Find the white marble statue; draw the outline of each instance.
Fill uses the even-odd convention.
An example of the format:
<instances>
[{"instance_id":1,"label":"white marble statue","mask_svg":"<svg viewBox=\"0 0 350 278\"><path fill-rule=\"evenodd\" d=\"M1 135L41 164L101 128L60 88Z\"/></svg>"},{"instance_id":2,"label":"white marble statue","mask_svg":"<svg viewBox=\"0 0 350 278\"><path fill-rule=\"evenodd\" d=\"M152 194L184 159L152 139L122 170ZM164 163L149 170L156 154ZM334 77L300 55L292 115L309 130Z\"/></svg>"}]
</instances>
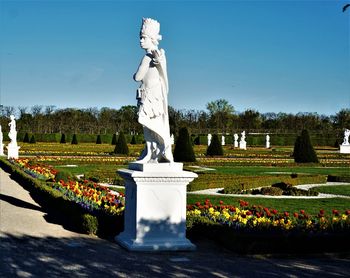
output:
<instances>
[{"instance_id":1,"label":"white marble statue","mask_svg":"<svg viewBox=\"0 0 350 278\"><path fill-rule=\"evenodd\" d=\"M266 138L266 148L270 148L270 137L267 133Z\"/></svg>"},{"instance_id":2,"label":"white marble statue","mask_svg":"<svg viewBox=\"0 0 350 278\"><path fill-rule=\"evenodd\" d=\"M221 138L222 140L221 141L221 145L224 146L225 144L225 137L223 134Z\"/></svg>"},{"instance_id":3,"label":"white marble statue","mask_svg":"<svg viewBox=\"0 0 350 278\"><path fill-rule=\"evenodd\" d=\"M239 138L238 134L234 134L234 147L237 148L238 148L238 140Z\"/></svg>"},{"instance_id":4,"label":"white marble statue","mask_svg":"<svg viewBox=\"0 0 350 278\"><path fill-rule=\"evenodd\" d=\"M1 156L5 154L4 153L3 146L4 148L3 143L3 137L2 128L0 124L0 154Z\"/></svg>"},{"instance_id":5,"label":"white marble statue","mask_svg":"<svg viewBox=\"0 0 350 278\"><path fill-rule=\"evenodd\" d=\"M175 141L174 134L171 134L170 141L171 141L171 145L174 145Z\"/></svg>"},{"instance_id":6,"label":"white marble statue","mask_svg":"<svg viewBox=\"0 0 350 278\"><path fill-rule=\"evenodd\" d=\"M20 147L17 145L16 136L17 138L16 124L15 117L14 115L10 115L10 118L11 120L9 124L10 128L8 135L11 141L7 147L8 151L8 159L14 158L12 159L18 159L18 151Z\"/></svg>"},{"instance_id":7,"label":"white marble statue","mask_svg":"<svg viewBox=\"0 0 350 278\"><path fill-rule=\"evenodd\" d=\"M211 136L210 132L207 136L207 145L210 146L212 138L212 134Z\"/></svg>"},{"instance_id":8,"label":"white marble statue","mask_svg":"<svg viewBox=\"0 0 350 278\"><path fill-rule=\"evenodd\" d=\"M241 134L241 138L239 144L239 148L242 149L246 150L246 145L245 136L245 132L244 130Z\"/></svg>"},{"instance_id":9,"label":"white marble statue","mask_svg":"<svg viewBox=\"0 0 350 278\"><path fill-rule=\"evenodd\" d=\"M349 129L345 129L344 134L344 139L342 145L350 145L349 141L350 131Z\"/></svg>"},{"instance_id":10,"label":"white marble statue","mask_svg":"<svg viewBox=\"0 0 350 278\"><path fill-rule=\"evenodd\" d=\"M143 127L146 146L137 162L145 163L154 162L173 162L173 156L171 150L171 143L168 110L168 82L165 51L162 49L158 49L158 44L161 39L160 30L160 24L155 20L148 18L143 18L140 34L140 45L146 52L134 76L135 81L141 82L141 85L137 91L138 109L138 121Z\"/></svg>"}]
</instances>

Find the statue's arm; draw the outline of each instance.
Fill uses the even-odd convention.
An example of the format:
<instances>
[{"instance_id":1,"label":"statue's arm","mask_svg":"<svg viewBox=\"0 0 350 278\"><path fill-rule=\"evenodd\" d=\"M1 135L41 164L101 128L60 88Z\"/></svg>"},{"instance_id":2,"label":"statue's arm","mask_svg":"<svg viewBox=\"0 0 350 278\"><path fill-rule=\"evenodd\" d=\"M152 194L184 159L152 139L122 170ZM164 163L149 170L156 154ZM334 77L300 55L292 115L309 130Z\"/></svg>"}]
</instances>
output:
<instances>
[{"instance_id":1,"label":"statue's arm","mask_svg":"<svg viewBox=\"0 0 350 278\"><path fill-rule=\"evenodd\" d=\"M151 60L151 58L147 55L145 55L142 60L139 66L137 71L134 75L134 80L137 81L142 81L144 77L149 69L150 64Z\"/></svg>"}]
</instances>

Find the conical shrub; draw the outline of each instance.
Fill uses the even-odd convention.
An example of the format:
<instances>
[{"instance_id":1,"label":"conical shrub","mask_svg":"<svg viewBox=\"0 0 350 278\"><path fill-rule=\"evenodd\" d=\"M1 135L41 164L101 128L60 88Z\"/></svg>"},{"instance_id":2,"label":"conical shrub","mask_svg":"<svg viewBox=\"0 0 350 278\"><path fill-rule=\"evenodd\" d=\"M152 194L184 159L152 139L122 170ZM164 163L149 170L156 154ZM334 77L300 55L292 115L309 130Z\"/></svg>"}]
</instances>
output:
<instances>
[{"instance_id":1,"label":"conical shrub","mask_svg":"<svg viewBox=\"0 0 350 278\"><path fill-rule=\"evenodd\" d=\"M112 145L116 145L117 143L117 138L116 134L113 134L112 140L111 143Z\"/></svg>"},{"instance_id":2,"label":"conical shrub","mask_svg":"<svg viewBox=\"0 0 350 278\"><path fill-rule=\"evenodd\" d=\"M176 142L173 157L174 155L174 161L179 162L195 162L196 160L192 145L187 128L185 127L184 127L179 130L179 134L177 139Z\"/></svg>"},{"instance_id":3,"label":"conical shrub","mask_svg":"<svg viewBox=\"0 0 350 278\"><path fill-rule=\"evenodd\" d=\"M102 144L101 135L99 135L101 134L97 135L96 144Z\"/></svg>"},{"instance_id":4,"label":"conical shrub","mask_svg":"<svg viewBox=\"0 0 350 278\"><path fill-rule=\"evenodd\" d=\"M78 142L76 134L74 134L72 139L71 144L78 144Z\"/></svg>"},{"instance_id":5,"label":"conical shrub","mask_svg":"<svg viewBox=\"0 0 350 278\"><path fill-rule=\"evenodd\" d=\"M131 140L130 144L134 145L137 144L136 140L135 135L133 135Z\"/></svg>"},{"instance_id":6,"label":"conical shrub","mask_svg":"<svg viewBox=\"0 0 350 278\"><path fill-rule=\"evenodd\" d=\"M29 135L26 131L24 138L23 139L23 143L29 143L30 142Z\"/></svg>"},{"instance_id":7,"label":"conical shrub","mask_svg":"<svg viewBox=\"0 0 350 278\"><path fill-rule=\"evenodd\" d=\"M34 144L36 143L36 140L34 134L31 136L31 138L29 143Z\"/></svg>"},{"instance_id":8,"label":"conical shrub","mask_svg":"<svg viewBox=\"0 0 350 278\"><path fill-rule=\"evenodd\" d=\"M116 148L115 146L114 153L117 154L122 154L127 155L129 152L128 146L127 145L125 136L123 132L120 132L117 143L116 144Z\"/></svg>"},{"instance_id":9,"label":"conical shrub","mask_svg":"<svg viewBox=\"0 0 350 278\"><path fill-rule=\"evenodd\" d=\"M61 144L65 144L66 142L66 135L63 133L62 133L60 142Z\"/></svg>"},{"instance_id":10,"label":"conical shrub","mask_svg":"<svg viewBox=\"0 0 350 278\"><path fill-rule=\"evenodd\" d=\"M223 155L223 149L221 143L217 134L214 134L212 137L211 144L208 146L206 155L209 156L219 155Z\"/></svg>"},{"instance_id":11,"label":"conical shrub","mask_svg":"<svg viewBox=\"0 0 350 278\"><path fill-rule=\"evenodd\" d=\"M303 130L300 136L298 136L295 142L293 154L295 162L300 163L317 163L319 162L317 156L317 155L311 143L310 137L308 132L307 130Z\"/></svg>"}]
</instances>

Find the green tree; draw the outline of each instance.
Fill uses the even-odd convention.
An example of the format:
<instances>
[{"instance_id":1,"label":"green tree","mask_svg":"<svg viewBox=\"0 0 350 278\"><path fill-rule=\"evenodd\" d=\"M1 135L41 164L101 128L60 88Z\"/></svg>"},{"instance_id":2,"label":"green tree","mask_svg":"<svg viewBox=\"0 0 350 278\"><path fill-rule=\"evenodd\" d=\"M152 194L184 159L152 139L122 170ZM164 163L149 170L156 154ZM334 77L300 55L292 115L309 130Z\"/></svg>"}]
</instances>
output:
<instances>
[{"instance_id":1,"label":"green tree","mask_svg":"<svg viewBox=\"0 0 350 278\"><path fill-rule=\"evenodd\" d=\"M60 143L62 144L66 143L66 139L65 134L62 134L61 136Z\"/></svg>"},{"instance_id":2,"label":"green tree","mask_svg":"<svg viewBox=\"0 0 350 278\"><path fill-rule=\"evenodd\" d=\"M101 135L99 134L97 135L96 144L102 144Z\"/></svg>"},{"instance_id":3,"label":"green tree","mask_svg":"<svg viewBox=\"0 0 350 278\"><path fill-rule=\"evenodd\" d=\"M206 155L209 156L219 155L223 155L223 149L218 136L217 134L213 134L211 142L207 149Z\"/></svg>"},{"instance_id":4,"label":"green tree","mask_svg":"<svg viewBox=\"0 0 350 278\"><path fill-rule=\"evenodd\" d=\"M134 145L137 144L136 140L135 135L133 135L131 140L130 144Z\"/></svg>"},{"instance_id":5,"label":"green tree","mask_svg":"<svg viewBox=\"0 0 350 278\"><path fill-rule=\"evenodd\" d=\"M206 107L209 111L210 121L213 123L214 127L220 130L225 131L226 128L229 121L232 116L234 111L234 106L230 105L228 101L224 99L221 99L207 103Z\"/></svg>"},{"instance_id":6,"label":"green tree","mask_svg":"<svg viewBox=\"0 0 350 278\"><path fill-rule=\"evenodd\" d=\"M23 143L29 143L30 139L29 140L29 135L26 131L23 141Z\"/></svg>"},{"instance_id":7,"label":"green tree","mask_svg":"<svg viewBox=\"0 0 350 278\"><path fill-rule=\"evenodd\" d=\"M117 137L115 133L114 132L111 143L112 145L116 145L117 143Z\"/></svg>"},{"instance_id":8,"label":"green tree","mask_svg":"<svg viewBox=\"0 0 350 278\"><path fill-rule=\"evenodd\" d=\"M31 136L31 138L29 143L34 144L36 143L36 140L34 134Z\"/></svg>"},{"instance_id":9,"label":"green tree","mask_svg":"<svg viewBox=\"0 0 350 278\"><path fill-rule=\"evenodd\" d=\"M304 129L301 134L302 135L298 136L295 142L293 154L295 162L298 163L318 163L318 160L317 155L311 143L310 137L308 131Z\"/></svg>"},{"instance_id":10,"label":"green tree","mask_svg":"<svg viewBox=\"0 0 350 278\"><path fill-rule=\"evenodd\" d=\"M195 162L196 160L192 145L188 131L186 127L184 127L179 130L179 135L176 141L174 152L174 161L181 162Z\"/></svg>"},{"instance_id":11,"label":"green tree","mask_svg":"<svg viewBox=\"0 0 350 278\"><path fill-rule=\"evenodd\" d=\"M72 139L71 144L78 144L78 142L76 134L74 134Z\"/></svg>"},{"instance_id":12,"label":"green tree","mask_svg":"<svg viewBox=\"0 0 350 278\"><path fill-rule=\"evenodd\" d=\"M127 145L125 136L123 132L120 132L117 143L116 144L116 148L115 146L114 153L117 154L122 154L127 155L129 152L128 146Z\"/></svg>"}]
</instances>

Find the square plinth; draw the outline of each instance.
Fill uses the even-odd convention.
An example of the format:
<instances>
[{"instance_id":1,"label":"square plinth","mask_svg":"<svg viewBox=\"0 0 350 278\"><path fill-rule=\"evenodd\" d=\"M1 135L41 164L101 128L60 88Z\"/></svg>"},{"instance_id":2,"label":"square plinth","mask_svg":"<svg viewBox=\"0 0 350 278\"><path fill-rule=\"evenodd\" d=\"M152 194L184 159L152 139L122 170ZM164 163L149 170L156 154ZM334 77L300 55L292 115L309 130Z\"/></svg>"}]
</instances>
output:
<instances>
[{"instance_id":1,"label":"square plinth","mask_svg":"<svg viewBox=\"0 0 350 278\"><path fill-rule=\"evenodd\" d=\"M349 154L350 154L350 145L340 145L340 153Z\"/></svg>"},{"instance_id":2,"label":"square plinth","mask_svg":"<svg viewBox=\"0 0 350 278\"><path fill-rule=\"evenodd\" d=\"M124 231L115 238L120 245L131 251L165 251L194 250L195 246L186 238L186 185L198 176L194 173L183 171L168 171L162 172L151 169L151 172L146 166L146 171L138 171L127 169L122 169L117 172L125 179L125 208Z\"/></svg>"}]
</instances>

